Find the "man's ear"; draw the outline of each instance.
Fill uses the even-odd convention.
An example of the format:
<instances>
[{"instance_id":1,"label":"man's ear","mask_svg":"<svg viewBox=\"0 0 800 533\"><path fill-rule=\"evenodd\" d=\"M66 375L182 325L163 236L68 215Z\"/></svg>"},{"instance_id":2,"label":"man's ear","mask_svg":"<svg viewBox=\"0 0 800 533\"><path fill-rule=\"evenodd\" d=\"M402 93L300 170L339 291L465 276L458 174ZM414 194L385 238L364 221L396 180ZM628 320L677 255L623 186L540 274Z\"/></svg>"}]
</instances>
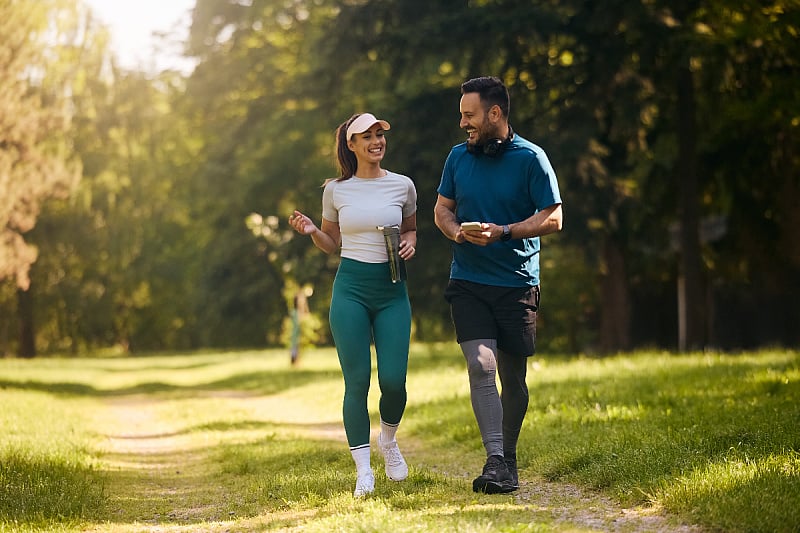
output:
<instances>
[{"instance_id":1,"label":"man's ear","mask_svg":"<svg viewBox=\"0 0 800 533\"><path fill-rule=\"evenodd\" d=\"M498 104L494 104L496 105L491 106L488 112L489 116L490 122L495 123L500 120L502 116L502 112Z\"/></svg>"}]
</instances>

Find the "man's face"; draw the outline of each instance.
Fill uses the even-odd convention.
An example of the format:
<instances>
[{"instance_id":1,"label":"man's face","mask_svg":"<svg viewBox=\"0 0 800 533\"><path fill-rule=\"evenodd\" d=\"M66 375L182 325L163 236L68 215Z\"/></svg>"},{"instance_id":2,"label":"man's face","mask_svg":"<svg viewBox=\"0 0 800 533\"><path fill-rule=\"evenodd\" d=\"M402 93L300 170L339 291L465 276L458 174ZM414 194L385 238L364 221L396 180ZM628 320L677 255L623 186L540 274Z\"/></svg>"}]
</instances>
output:
<instances>
[{"instance_id":1,"label":"man's face","mask_svg":"<svg viewBox=\"0 0 800 533\"><path fill-rule=\"evenodd\" d=\"M462 96L460 103L460 110L461 118L459 126L466 131L468 135L467 142L471 145L477 145L489 139L496 138L497 128L490 120L490 113L485 112L478 93L467 93Z\"/></svg>"}]
</instances>

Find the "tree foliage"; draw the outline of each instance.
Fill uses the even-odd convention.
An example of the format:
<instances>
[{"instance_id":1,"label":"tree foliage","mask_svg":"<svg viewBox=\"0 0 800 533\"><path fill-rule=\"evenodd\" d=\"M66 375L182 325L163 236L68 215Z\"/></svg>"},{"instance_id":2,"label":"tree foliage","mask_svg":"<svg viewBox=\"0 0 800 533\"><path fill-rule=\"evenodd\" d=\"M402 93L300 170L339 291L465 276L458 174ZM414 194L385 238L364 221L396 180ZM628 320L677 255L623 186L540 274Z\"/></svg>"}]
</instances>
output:
<instances>
[{"instance_id":1,"label":"tree foliage","mask_svg":"<svg viewBox=\"0 0 800 533\"><path fill-rule=\"evenodd\" d=\"M416 337L423 340L452 339L449 312L441 295L449 270L450 244L433 225L432 212L443 161L450 147L464 138L458 127L459 85L469 77L491 74L503 78L512 94L511 123L516 131L544 148L555 165L565 204L565 230L543 240L543 298L539 346L545 350L615 351L642 345L746 347L767 343L797 344L799 272L800 95L798 91L800 8L792 2L698 0L690 1L533 2L517 0L307 0L197 1L185 51L198 62L191 75L120 71L108 53L107 36L87 11L51 0L30 11L29 1L5 3L0 46L0 89L16 97L0 99L0 164L5 218L0 274L22 280L33 244L40 250L28 296L15 310L19 322L36 324L36 340L48 351L114 346L135 350L275 345L285 341L292 300L303 291L313 318L306 341L331 342L325 322L336 261L290 230L285 220L295 207L321 218L321 182L335 174L333 130L353 113L370 111L392 122L385 167L411 176L418 189L419 256L408 265ZM58 8L75 14L61 29L63 46L44 48L35 36ZM48 200L34 230L31 225L44 197L69 188L73 154L81 160L83 180L68 200ZM0 297L3 313L18 306L6 287ZM72 123L46 128L67 109ZM36 157L22 160L13 139ZM12 241L19 257L8 261Z\"/></svg>"},{"instance_id":2,"label":"tree foliage","mask_svg":"<svg viewBox=\"0 0 800 533\"><path fill-rule=\"evenodd\" d=\"M77 169L69 157L65 136L69 126L69 112L65 107L62 80L45 80L45 73L58 58L45 53L47 39L53 39L51 23L54 12L61 7L55 2L35 2L19 0L0 4L0 128L0 280L12 280L22 291L29 287L29 269L37 257L37 249L26 241L23 235L34 227L43 201L49 197L66 195L74 185L78 176Z\"/></svg>"}]
</instances>

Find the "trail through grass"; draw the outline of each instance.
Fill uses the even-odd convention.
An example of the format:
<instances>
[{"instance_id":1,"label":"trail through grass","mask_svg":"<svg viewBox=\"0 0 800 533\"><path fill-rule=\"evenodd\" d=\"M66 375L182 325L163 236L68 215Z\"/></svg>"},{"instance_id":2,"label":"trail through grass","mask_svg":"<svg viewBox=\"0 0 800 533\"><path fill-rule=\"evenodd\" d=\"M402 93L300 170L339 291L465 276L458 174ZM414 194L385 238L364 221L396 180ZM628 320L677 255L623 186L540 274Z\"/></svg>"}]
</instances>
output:
<instances>
[{"instance_id":1,"label":"trail through grass","mask_svg":"<svg viewBox=\"0 0 800 533\"><path fill-rule=\"evenodd\" d=\"M184 532L327 531L541 531L696 532L705 528L730 531L797 531L800 485L797 386L800 370L797 353L725 356L642 354L599 360L576 358L530 361L531 405L520 443L521 489L512 495L480 496L471 492L471 479L480 471L484 456L469 404L467 379L456 346L414 346L409 372L409 403L398 439L411 468L409 479L398 484L385 478L379 453L372 451L378 486L372 497L353 499L354 471L341 424L341 377L333 349L309 351L298 368L289 367L287 354L278 351L168 355L136 358L0 361L0 398L5 406L0 419L7 431L0 445L0 459L6 467L13 450L26 449L28 455L75 466L51 485L79 479L89 491L66 516L20 512L16 521L0 514L0 531ZM25 460L18 469L34 478L49 467ZM375 385L368 400L376 429L378 392ZM31 417L45 419L46 426L25 425Z\"/></svg>"},{"instance_id":2,"label":"trail through grass","mask_svg":"<svg viewBox=\"0 0 800 533\"><path fill-rule=\"evenodd\" d=\"M221 476L208 474L215 471L214 458L218 455L209 446L215 439L208 434L199 439L197 430L189 430L174 421L166 423L157 413L164 408L149 395L131 398L104 400L107 410L98 420L99 426L109 430L103 462L111 473L107 487L109 502L106 514L114 518L107 523L93 525L89 531L216 531L256 531L283 527L305 531L332 531L373 530L372 526L352 517L346 519L323 504L323 512L303 506L293 511L290 503L285 510L264 515L253 509L252 516L239 517L230 499L231 492L243 489ZM692 528L668 521L653 508L624 508L610 499L569 484L538 481L523 481L520 491L511 497L469 496L470 504L462 503L457 511L444 504L439 509L444 519L453 512L465 512L468 518L471 506L476 522L459 525L458 531L491 531L492 519L480 519L482 508L495 508L499 512L515 511L518 516L531 516L530 526L557 530L618 531L692 531ZM406 455L415 470L436 469L439 474L455 478L459 488L469 495L469 475L457 461L438 461L434 454L426 453L420 441L407 438L403 440ZM291 430L297 439L324 440L335 444L341 454L346 454L346 443L340 423L317 423L296 419ZM271 402L267 399L239 394L235 391L217 391L213 395L239 412L248 412L253 427ZM418 524L409 528L404 512L393 518L390 508L371 512L395 521L393 531L417 531ZM240 439L246 442L247 424L240 424ZM228 474L258 473L234 467ZM393 485L386 479L383 484L402 492L403 484ZM352 473L345 466L344 477L352 484ZM440 531L454 530L442 523ZM340 494L335 499L348 499L347 494ZM237 458L228 456L228 461L235 463ZM264 481L273 474L264 472ZM345 492L352 489L347 482Z\"/></svg>"}]
</instances>

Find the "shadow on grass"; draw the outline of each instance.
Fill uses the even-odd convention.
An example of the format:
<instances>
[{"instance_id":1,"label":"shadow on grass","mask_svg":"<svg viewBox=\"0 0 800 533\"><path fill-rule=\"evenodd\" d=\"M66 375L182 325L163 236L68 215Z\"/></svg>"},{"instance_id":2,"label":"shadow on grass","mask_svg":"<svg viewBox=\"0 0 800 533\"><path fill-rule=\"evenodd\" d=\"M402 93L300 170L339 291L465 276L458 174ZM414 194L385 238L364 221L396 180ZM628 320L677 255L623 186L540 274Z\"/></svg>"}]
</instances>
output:
<instances>
[{"instance_id":1,"label":"shadow on grass","mask_svg":"<svg viewBox=\"0 0 800 533\"><path fill-rule=\"evenodd\" d=\"M341 372L333 370L314 371L288 369L241 373L218 380L194 385L179 385L162 382L147 382L128 387L106 390L82 383L66 382L49 382L29 380L23 381L0 380L0 389L13 389L44 392L52 394L66 396L105 397L109 398L143 394L165 394L174 397L189 397L205 391L211 392L222 390L261 395L276 394L289 389L328 379L341 379Z\"/></svg>"},{"instance_id":2,"label":"shadow on grass","mask_svg":"<svg viewBox=\"0 0 800 533\"><path fill-rule=\"evenodd\" d=\"M280 369L238 373L218 380L192 385L181 385L160 381L143 382L132 386L113 389L102 389L86 383L70 382L54 382L30 380L18 381L0 378L0 389L35 391L64 396L78 396L102 398L110 398L144 394L164 394L173 397L189 397L205 391L237 391L244 394L263 395L275 394L322 380L341 380L340 369L311 370L299 368ZM409 367L409 373L429 371L455 365L463 368L463 359L459 353L454 353L449 344L414 349ZM148 364L135 366L137 372L161 371L168 373L202 369L224 364L224 359L185 364L172 364L137 356L131 360L139 363L144 361ZM98 364L93 369L111 373L132 372L132 368ZM121 359L113 358L115 363Z\"/></svg>"},{"instance_id":3,"label":"shadow on grass","mask_svg":"<svg viewBox=\"0 0 800 533\"><path fill-rule=\"evenodd\" d=\"M296 435L308 440L325 440L341 442L345 440L344 428L341 423L320 422L316 423L277 423L260 420L238 420L233 422L218 421L186 427L179 431L127 434L103 434L107 438L135 441L184 436L204 432L213 432L220 433L240 431L260 431L270 435L279 434Z\"/></svg>"}]
</instances>

